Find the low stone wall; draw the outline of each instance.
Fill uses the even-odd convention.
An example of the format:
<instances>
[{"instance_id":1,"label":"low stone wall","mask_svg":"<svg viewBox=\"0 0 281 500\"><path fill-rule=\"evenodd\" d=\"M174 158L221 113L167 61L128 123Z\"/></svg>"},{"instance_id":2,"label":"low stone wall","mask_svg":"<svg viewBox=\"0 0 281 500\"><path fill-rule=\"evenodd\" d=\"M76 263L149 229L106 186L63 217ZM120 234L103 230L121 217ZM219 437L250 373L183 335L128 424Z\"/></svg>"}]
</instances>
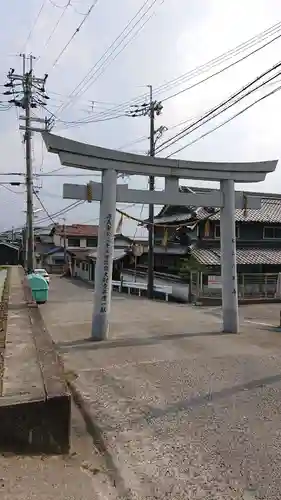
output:
<instances>
[{"instance_id":1,"label":"low stone wall","mask_svg":"<svg viewBox=\"0 0 281 500\"><path fill-rule=\"evenodd\" d=\"M18 266L10 269L9 284L10 289L7 320L6 343L4 353L4 366L2 395L0 399L0 448L45 453L68 453L70 444L70 419L71 405L70 396L64 378L63 369L54 349L52 341L43 323L39 308L35 305L30 303L30 292L23 286L24 278L23 271Z\"/></svg>"}]
</instances>

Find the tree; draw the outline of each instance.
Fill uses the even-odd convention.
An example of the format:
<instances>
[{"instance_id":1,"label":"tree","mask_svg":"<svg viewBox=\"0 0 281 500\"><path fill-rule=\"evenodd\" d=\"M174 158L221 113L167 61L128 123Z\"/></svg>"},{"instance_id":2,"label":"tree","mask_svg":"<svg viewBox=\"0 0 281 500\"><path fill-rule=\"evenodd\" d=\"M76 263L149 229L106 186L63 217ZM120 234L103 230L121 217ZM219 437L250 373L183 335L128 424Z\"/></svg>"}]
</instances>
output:
<instances>
[{"instance_id":1,"label":"tree","mask_svg":"<svg viewBox=\"0 0 281 500\"><path fill-rule=\"evenodd\" d=\"M204 273L206 271L206 267L202 264L198 262L192 254L187 258L181 259L180 266L179 274L183 279L187 279L189 278L191 273L194 272L200 272Z\"/></svg>"}]
</instances>

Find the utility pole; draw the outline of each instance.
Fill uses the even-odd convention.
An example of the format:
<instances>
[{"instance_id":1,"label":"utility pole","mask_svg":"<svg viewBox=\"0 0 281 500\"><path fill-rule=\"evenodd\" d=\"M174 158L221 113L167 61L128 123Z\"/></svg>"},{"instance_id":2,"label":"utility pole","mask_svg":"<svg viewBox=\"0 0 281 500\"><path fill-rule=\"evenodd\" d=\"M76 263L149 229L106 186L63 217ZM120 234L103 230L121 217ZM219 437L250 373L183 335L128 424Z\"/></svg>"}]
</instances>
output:
<instances>
[{"instance_id":1,"label":"utility pole","mask_svg":"<svg viewBox=\"0 0 281 500\"><path fill-rule=\"evenodd\" d=\"M154 296L154 205L150 203L149 208L149 215L148 238L148 272L147 293L147 297L152 300ZM150 93L150 110L149 114L150 120L150 149L149 153L153 158L155 155L155 137L154 139L155 131L155 109L153 101L153 89L151 85L149 85ZM155 191L155 176L149 176L149 191Z\"/></svg>"},{"instance_id":2,"label":"utility pole","mask_svg":"<svg viewBox=\"0 0 281 500\"><path fill-rule=\"evenodd\" d=\"M65 220L64 218L63 231L63 241L64 257L64 268L65 266L64 272L66 272L67 264L67 254L66 237L66 227Z\"/></svg>"},{"instance_id":3,"label":"utility pole","mask_svg":"<svg viewBox=\"0 0 281 500\"><path fill-rule=\"evenodd\" d=\"M32 132L42 132L42 130L49 130L50 122L47 118L43 119L32 117L31 113L31 109L40 106L46 106L45 100L50 98L45 93L45 85L48 75L46 74L43 79L35 77L33 73L33 61L35 57L31 55L27 58L25 54L20 54L23 63L22 70L22 74L16 74L12 67L7 75L8 81L4 86L8 88L3 95L10 95L14 97L9 102L20 108L24 109L25 114L18 117L25 122L23 126L19 126L20 130L24 130L25 155L26 163L26 202L27 206L26 223L27 254L26 259L26 265L27 273L33 272L34 268L34 240L33 207L33 180L32 157ZM35 121L44 124L44 128L33 127L32 122Z\"/></svg>"},{"instance_id":4,"label":"utility pole","mask_svg":"<svg viewBox=\"0 0 281 500\"><path fill-rule=\"evenodd\" d=\"M25 111L25 141L26 171L27 213L27 273L32 273L34 269L34 235L33 212L33 180L32 161L31 138L31 116L30 109L31 111L32 88L32 57L31 55L29 60L30 64L30 69L26 74L23 83L24 100L23 104ZM25 75L25 56L23 53L23 75Z\"/></svg>"},{"instance_id":5,"label":"utility pole","mask_svg":"<svg viewBox=\"0 0 281 500\"><path fill-rule=\"evenodd\" d=\"M132 108L127 115L132 117L145 116L149 116L150 120L150 137L149 135L150 142L149 155L153 157L155 156L155 148L156 142L159 138L159 134L156 139L156 134L160 132L160 137L166 129L165 127L161 127L157 130L155 130L155 116L159 116L161 114L163 107L161 103L153 100L153 89L152 85L148 85L149 91L149 103L145 103L139 106L134 104L131 108ZM154 295L154 204L149 204L148 231L148 270L147 293L147 298L153 299ZM155 191L155 176L149 176L149 191Z\"/></svg>"}]
</instances>

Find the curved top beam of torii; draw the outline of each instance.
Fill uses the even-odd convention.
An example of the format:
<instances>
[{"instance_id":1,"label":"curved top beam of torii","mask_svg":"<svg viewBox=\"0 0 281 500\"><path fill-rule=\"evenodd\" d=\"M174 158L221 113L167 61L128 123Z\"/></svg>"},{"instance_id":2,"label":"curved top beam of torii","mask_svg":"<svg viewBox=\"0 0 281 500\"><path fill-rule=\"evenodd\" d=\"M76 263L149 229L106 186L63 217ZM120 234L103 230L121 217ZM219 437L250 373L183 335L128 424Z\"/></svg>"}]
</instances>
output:
<instances>
[{"instance_id":1,"label":"curved top beam of torii","mask_svg":"<svg viewBox=\"0 0 281 500\"><path fill-rule=\"evenodd\" d=\"M146 156L123 152L83 143L52 134L48 132L43 132L42 135L47 148L49 152L57 153L60 158L61 164L89 170L100 170L113 169L120 172L132 175L144 175L149 176L185 178L202 180L215 181L230 179L236 182L256 182L264 180L267 174L275 170L278 160L258 162L239 163L219 162L211 162L189 161Z\"/></svg>"}]
</instances>

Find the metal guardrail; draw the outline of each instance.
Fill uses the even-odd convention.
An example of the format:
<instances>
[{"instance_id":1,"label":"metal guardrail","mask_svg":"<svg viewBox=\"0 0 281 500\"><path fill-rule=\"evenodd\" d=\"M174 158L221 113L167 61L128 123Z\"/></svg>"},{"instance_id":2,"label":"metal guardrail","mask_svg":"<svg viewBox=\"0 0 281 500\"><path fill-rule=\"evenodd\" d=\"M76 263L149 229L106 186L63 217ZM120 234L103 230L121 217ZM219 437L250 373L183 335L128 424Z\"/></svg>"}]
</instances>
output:
<instances>
[{"instance_id":1,"label":"metal guardrail","mask_svg":"<svg viewBox=\"0 0 281 500\"><path fill-rule=\"evenodd\" d=\"M147 285L148 284L139 282L117 281L112 281L112 286L113 288L117 288L120 293L125 287L128 291L128 295L130 295L132 290L137 290L138 292L138 296L141 296L141 292L144 290L147 290ZM163 293L165 296L165 300L168 301L169 297L169 295L172 295L172 287L168 286L160 285L155 285L153 289L157 292Z\"/></svg>"},{"instance_id":2,"label":"metal guardrail","mask_svg":"<svg viewBox=\"0 0 281 500\"><path fill-rule=\"evenodd\" d=\"M162 273L157 271L154 271L154 277L157 278L175 283L185 284L185 282L181 277L174 275L166 273ZM136 274L142 277L147 277L147 267L145 271L145 268L137 267L136 271L131 268L124 268L123 271L125 273L134 275Z\"/></svg>"}]
</instances>

